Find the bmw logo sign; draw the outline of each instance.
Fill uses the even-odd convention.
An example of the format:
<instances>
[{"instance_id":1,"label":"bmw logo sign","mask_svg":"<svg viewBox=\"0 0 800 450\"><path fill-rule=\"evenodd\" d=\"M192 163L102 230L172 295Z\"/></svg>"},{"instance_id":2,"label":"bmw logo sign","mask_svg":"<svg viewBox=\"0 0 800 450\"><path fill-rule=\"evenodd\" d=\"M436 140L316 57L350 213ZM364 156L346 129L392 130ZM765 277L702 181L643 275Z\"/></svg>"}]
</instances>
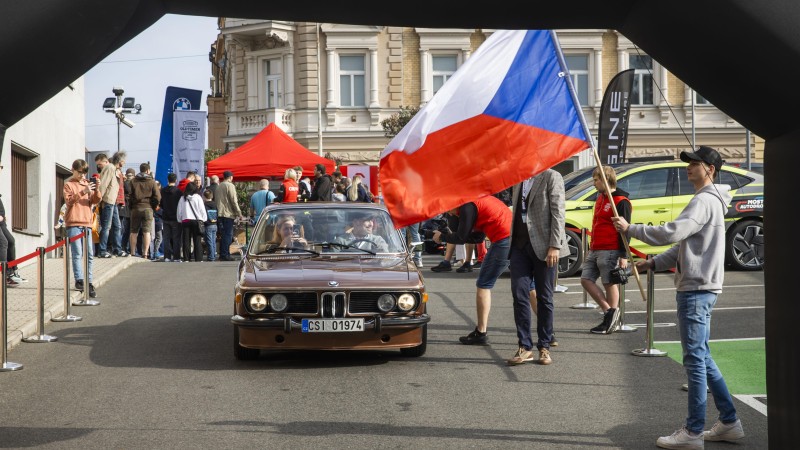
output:
<instances>
[{"instance_id":1,"label":"bmw logo sign","mask_svg":"<svg viewBox=\"0 0 800 450\"><path fill-rule=\"evenodd\" d=\"M335 281L329 281L328 283L330 287L335 287L339 286L339 282Z\"/></svg>"},{"instance_id":2,"label":"bmw logo sign","mask_svg":"<svg viewBox=\"0 0 800 450\"><path fill-rule=\"evenodd\" d=\"M175 100L173 104L173 110L191 110L191 103L188 99L184 97L180 97Z\"/></svg>"}]
</instances>

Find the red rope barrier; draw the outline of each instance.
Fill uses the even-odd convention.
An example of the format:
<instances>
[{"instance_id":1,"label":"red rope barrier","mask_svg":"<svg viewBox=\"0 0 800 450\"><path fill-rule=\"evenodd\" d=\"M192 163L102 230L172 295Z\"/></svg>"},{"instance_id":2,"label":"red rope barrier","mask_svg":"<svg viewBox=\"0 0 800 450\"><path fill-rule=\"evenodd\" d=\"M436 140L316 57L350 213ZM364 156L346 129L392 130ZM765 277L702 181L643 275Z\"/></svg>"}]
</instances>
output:
<instances>
[{"instance_id":1,"label":"red rope barrier","mask_svg":"<svg viewBox=\"0 0 800 450\"><path fill-rule=\"evenodd\" d=\"M66 239L59 241L55 244L49 247L46 247L45 249L45 253L55 250L62 246L66 244Z\"/></svg>"}]
</instances>

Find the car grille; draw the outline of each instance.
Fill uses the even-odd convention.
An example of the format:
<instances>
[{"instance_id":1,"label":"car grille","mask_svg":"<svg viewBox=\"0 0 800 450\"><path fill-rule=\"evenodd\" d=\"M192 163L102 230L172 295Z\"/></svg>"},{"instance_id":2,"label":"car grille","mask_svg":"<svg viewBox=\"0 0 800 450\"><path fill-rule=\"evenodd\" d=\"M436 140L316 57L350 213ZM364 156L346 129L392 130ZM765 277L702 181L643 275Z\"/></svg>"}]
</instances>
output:
<instances>
[{"instance_id":1,"label":"car grille","mask_svg":"<svg viewBox=\"0 0 800 450\"><path fill-rule=\"evenodd\" d=\"M345 294L341 292L326 292L321 295L320 316L326 318L340 318L345 316Z\"/></svg>"},{"instance_id":2,"label":"car grille","mask_svg":"<svg viewBox=\"0 0 800 450\"><path fill-rule=\"evenodd\" d=\"M309 314L313 314L317 312L317 297L315 292L302 292L298 293L286 293L288 300L288 306L287 313Z\"/></svg>"}]
</instances>

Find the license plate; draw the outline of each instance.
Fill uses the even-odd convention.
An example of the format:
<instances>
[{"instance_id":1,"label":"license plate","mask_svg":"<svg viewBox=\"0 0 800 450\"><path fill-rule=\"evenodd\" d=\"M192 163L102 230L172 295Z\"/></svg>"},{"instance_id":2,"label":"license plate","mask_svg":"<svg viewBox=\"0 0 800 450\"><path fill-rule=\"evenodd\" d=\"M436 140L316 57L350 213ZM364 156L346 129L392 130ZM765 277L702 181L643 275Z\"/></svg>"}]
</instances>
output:
<instances>
[{"instance_id":1,"label":"license plate","mask_svg":"<svg viewBox=\"0 0 800 450\"><path fill-rule=\"evenodd\" d=\"M364 323L363 318L353 318L351 319L302 319L302 332L359 332L364 331Z\"/></svg>"}]
</instances>

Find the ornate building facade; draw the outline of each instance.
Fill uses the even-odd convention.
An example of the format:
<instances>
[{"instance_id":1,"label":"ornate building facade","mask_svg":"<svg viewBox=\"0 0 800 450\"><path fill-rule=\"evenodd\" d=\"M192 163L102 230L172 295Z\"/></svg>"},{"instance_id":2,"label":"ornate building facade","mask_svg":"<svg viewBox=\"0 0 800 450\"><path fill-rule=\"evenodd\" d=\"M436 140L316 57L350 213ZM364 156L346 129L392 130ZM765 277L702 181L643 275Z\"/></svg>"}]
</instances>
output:
<instances>
[{"instance_id":1,"label":"ornate building facade","mask_svg":"<svg viewBox=\"0 0 800 450\"><path fill-rule=\"evenodd\" d=\"M344 164L378 164L380 153L388 141L380 122L398 112L401 106L423 106L494 30L478 29L441 29L365 26L220 18L218 40L212 47L212 94L208 99L209 121L209 147L228 151L239 146L273 122L308 149ZM717 147L728 162L745 162L749 149L751 162L763 161L763 141L747 131L613 29L556 31L588 125L596 141L600 107L605 86L620 70L636 68L627 144L628 159L671 159L694 144ZM563 173L595 163L589 150L558 166Z\"/></svg>"}]
</instances>

